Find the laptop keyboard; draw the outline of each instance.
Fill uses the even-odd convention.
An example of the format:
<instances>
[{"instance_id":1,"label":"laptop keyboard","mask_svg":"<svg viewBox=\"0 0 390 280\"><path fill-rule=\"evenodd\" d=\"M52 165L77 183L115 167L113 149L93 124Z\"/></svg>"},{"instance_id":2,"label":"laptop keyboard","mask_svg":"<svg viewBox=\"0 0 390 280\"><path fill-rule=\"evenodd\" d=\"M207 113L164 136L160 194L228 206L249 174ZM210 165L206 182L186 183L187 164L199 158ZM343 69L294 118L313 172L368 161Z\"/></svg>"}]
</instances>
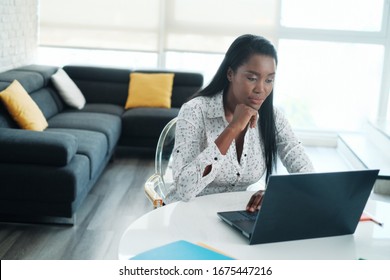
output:
<instances>
[{"instance_id":1,"label":"laptop keyboard","mask_svg":"<svg viewBox=\"0 0 390 280\"><path fill-rule=\"evenodd\" d=\"M241 211L237 212L241 217L242 218L238 220L246 220L253 221L253 223L256 219L258 212L259 211L254 212Z\"/></svg>"}]
</instances>

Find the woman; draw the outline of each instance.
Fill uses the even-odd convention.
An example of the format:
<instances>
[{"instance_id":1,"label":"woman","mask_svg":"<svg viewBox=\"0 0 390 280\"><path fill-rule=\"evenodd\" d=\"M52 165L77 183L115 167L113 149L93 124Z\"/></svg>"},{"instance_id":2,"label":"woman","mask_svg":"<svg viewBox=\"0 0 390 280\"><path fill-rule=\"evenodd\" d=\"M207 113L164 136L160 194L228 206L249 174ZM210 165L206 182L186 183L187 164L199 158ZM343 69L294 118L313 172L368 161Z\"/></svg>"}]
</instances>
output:
<instances>
[{"instance_id":1,"label":"woman","mask_svg":"<svg viewBox=\"0 0 390 280\"><path fill-rule=\"evenodd\" d=\"M175 146L173 153L173 168L174 186L167 198L167 202L178 200L188 201L196 196L215 193L246 190L248 186L260 180L265 172L266 181L276 166L276 154L280 157L281 161L290 173L299 172L313 172L313 166L283 115L273 107L273 88L277 63L277 52L270 42L262 37L253 35L242 35L235 40L228 50L216 74L209 85L198 93L189 101L183 105L179 113L176 128ZM258 191L251 198L247 205L246 209L251 212L257 210L261 203L263 191Z\"/></svg>"}]
</instances>

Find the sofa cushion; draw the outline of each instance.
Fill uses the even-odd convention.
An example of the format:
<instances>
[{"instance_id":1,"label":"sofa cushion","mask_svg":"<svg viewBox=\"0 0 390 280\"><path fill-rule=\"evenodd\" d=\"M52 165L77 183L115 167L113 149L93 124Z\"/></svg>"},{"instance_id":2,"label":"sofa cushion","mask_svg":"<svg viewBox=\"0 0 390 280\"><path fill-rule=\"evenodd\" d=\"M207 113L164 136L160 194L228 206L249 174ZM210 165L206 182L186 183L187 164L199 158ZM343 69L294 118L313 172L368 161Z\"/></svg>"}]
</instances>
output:
<instances>
[{"instance_id":1,"label":"sofa cushion","mask_svg":"<svg viewBox=\"0 0 390 280\"><path fill-rule=\"evenodd\" d=\"M131 70L127 69L87 66L64 66L63 68L80 89L85 97L88 103L109 103L118 105L124 107L128 93L128 88Z\"/></svg>"},{"instance_id":2,"label":"sofa cushion","mask_svg":"<svg viewBox=\"0 0 390 280\"><path fill-rule=\"evenodd\" d=\"M81 91L73 81L61 67L51 78L54 85L62 98L67 105L78 109L82 109L85 105L86 101Z\"/></svg>"},{"instance_id":3,"label":"sofa cushion","mask_svg":"<svg viewBox=\"0 0 390 280\"><path fill-rule=\"evenodd\" d=\"M172 73L131 73L130 76L129 91L128 96L125 107L127 109L131 108L146 107L169 108L171 107L171 101L172 89L174 74Z\"/></svg>"},{"instance_id":4,"label":"sofa cushion","mask_svg":"<svg viewBox=\"0 0 390 280\"><path fill-rule=\"evenodd\" d=\"M8 87L10 83L11 82L4 82L0 81L0 91Z\"/></svg>"},{"instance_id":5,"label":"sofa cushion","mask_svg":"<svg viewBox=\"0 0 390 280\"><path fill-rule=\"evenodd\" d=\"M44 79L42 75L38 73L27 71L10 70L0 74L0 81L3 82L7 82L12 83L14 80L18 80L19 82L27 92L31 92L39 89L43 87L44 85Z\"/></svg>"},{"instance_id":6,"label":"sofa cushion","mask_svg":"<svg viewBox=\"0 0 390 280\"><path fill-rule=\"evenodd\" d=\"M122 136L126 138L133 137L152 137L158 139L159 136L162 130L168 122L172 119L178 115L179 109L177 108L165 109L167 108L134 108L125 112L122 117Z\"/></svg>"},{"instance_id":7,"label":"sofa cushion","mask_svg":"<svg viewBox=\"0 0 390 280\"><path fill-rule=\"evenodd\" d=\"M30 94L31 97L38 106L47 120L63 110L64 106L62 102L59 98L57 93L50 87L45 87L31 93Z\"/></svg>"},{"instance_id":8,"label":"sofa cushion","mask_svg":"<svg viewBox=\"0 0 390 280\"><path fill-rule=\"evenodd\" d=\"M94 177L98 171L100 166L104 159L107 155L108 151L108 143L105 135L99 132L79 130L75 129L48 128L46 131L53 132L64 134L67 134L73 136L77 139L77 154L82 154L88 157L90 162L90 178Z\"/></svg>"},{"instance_id":9,"label":"sofa cushion","mask_svg":"<svg viewBox=\"0 0 390 280\"><path fill-rule=\"evenodd\" d=\"M180 108L184 103L188 101L190 97L201 89L203 84L203 75L199 73L194 73L180 72L175 74L175 78L173 91L172 96L172 107Z\"/></svg>"},{"instance_id":10,"label":"sofa cushion","mask_svg":"<svg viewBox=\"0 0 390 280\"><path fill-rule=\"evenodd\" d=\"M111 151L116 145L121 132L121 120L118 116L107 114L101 113L79 112L70 111L70 112L65 111L61 113L56 115L52 118L48 120L50 128L61 128L78 129L103 133L106 137L108 141L109 151Z\"/></svg>"},{"instance_id":11,"label":"sofa cushion","mask_svg":"<svg viewBox=\"0 0 390 280\"><path fill-rule=\"evenodd\" d=\"M36 65L32 64L34 65L30 65L19 67L12 70L16 71L20 71L25 73L28 72L32 72L41 75L44 81L44 86L48 86L49 85L51 80L51 76L56 72L57 72L58 68L57 66L37 65Z\"/></svg>"},{"instance_id":12,"label":"sofa cushion","mask_svg":"<svg viewBox=\"0 0 390 280\"><path fill-rule=\"evenodd\" d=\"M49 165L23 164L18 164L0 163L0 175L1 181L0 196L1 200L49 202L53 203L58 202L70 202L75 200L76 196L87 188L89 180L89 170L90 166L88 158L84 155L76 154L66 166L60 167ZM25 208L21 212L27 215L30 214ZM0 202L0 213L2 213L2 205Z\"/></svg>"},{"instance_id":13,"label":"sofa cushion","mask_svg":"<svg viewBox=\"0 0 390 280\"><path fill-rule=\"evenodd\" d=\"M68 134L30 131L17 129L6 129L0 128L0 162L43 165L64 166L69 163L75 154L78 147L78 144L75 136Z\"/></svg>"},{"instance_id":14,"label":"sofa cushion","mask_svg":"<svg viewBox=\"0 0 390 280\"><path fill-rule=\"evenodd\" d=\"M171 107L179 108L194 94L202 88L203 82L203 75L199 73L187 72L180 72L174 71L175 75L173 83L172 95L171 100ZM169 73L173 71L162 70L164 71L158 70L137 70L136 73Z\"/></svg>"},{"instance_id":15,"label":"sofa cushion","mask_svg":"<svg viewBox=\"0 0 390 280\"><path fill-rule=\"evenodd\" d=\"M102 113L114 115L121 117L125 109L121 106L113 104L101 103L96 103L88 104L88 103L84 106L85 107L79 111L83 112L87 112ZM69 109L68 112L73 111L72 109Z\"/></svg>"},{"instance_id":16,"label":"sofa cushion","mask_svg":"<svg viewBox=\"0 0 390 280\"><path fill-rule=\"evenodd\" d=\"M6 108L2 102L0 102L0 128L20 128L12 118L8 112Z\"/></svg>"},{"instance_id":17,"label":"sofa cushion","mask_svg":"<svg viewBox=\"0 0 390 280\"><path fill-rule=\"evenodd\" d=\"M20 83L16 80L11 83L12 84L0 93L0 99L3 103L12 117L21 128L30 130L43 131L48 125L48 124L42 112Z\"/></svg>"}]
</instances>

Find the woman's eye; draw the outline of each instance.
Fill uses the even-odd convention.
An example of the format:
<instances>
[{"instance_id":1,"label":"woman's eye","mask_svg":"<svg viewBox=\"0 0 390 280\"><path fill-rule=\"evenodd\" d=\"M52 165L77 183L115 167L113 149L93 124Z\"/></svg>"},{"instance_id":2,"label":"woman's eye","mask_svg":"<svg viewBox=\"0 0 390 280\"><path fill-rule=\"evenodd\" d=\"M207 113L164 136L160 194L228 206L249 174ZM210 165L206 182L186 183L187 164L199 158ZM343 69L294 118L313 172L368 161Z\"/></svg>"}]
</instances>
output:
<instances>
[{"instance_id":1,"label":"woman's eye","mask_svg":"<svg viewBox=\"0 0 390 280\"><path fill-rule=\"evenodd\" d=\"M248 77L246 78L250 81L255 81L258 79L255 77Z\"/></svg>"},{"instance_id":2,"label":"woman's eye","mask_svg":"<svg viewBox=\"0 0 390 280\"><path fill-rule=\"evenodd\" d=\"M268 83L270 84L274 82L274 79L268 79L267 78L266 83Z\"/></svg>"}]
</instances>

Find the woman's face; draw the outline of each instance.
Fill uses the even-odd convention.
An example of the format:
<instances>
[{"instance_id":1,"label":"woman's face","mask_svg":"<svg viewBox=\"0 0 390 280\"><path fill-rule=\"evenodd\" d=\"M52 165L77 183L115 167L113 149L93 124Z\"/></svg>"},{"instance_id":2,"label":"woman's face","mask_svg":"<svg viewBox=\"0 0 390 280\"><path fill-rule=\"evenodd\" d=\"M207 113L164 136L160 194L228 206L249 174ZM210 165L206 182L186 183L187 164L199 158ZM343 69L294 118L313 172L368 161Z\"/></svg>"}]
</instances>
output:
<instances>
[{"instance_id":1,"label":"woman's face","mask_svg":"<svg viewBox=\"0 0 390 280\"><path fill-rule=\"evenodd\" d=\"M251 56L249 60L238 68L235 72L230 68L228 70L227 77L230 82L228 93L228 102L233 103L228 105L235 107L238 104L244 104L256 110L259 110L262 104L272 91L273 87L276 69L275 59L270 56L256 54Z\"/></svg>"}]
</instances>

